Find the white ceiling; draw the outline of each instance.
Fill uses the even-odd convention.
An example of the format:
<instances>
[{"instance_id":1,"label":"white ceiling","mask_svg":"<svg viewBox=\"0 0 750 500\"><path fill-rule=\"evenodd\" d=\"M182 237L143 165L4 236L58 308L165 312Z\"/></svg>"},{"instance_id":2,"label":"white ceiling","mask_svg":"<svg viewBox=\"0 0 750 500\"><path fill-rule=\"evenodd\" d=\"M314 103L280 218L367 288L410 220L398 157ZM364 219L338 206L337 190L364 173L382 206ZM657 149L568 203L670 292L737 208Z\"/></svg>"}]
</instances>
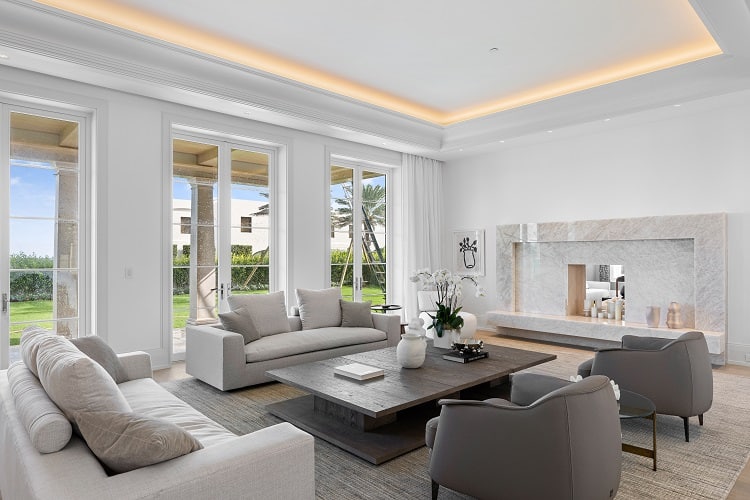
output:
<instances>
[{"instance_id":1,"label":"white ceiling","mask_svg":"<svg viewBox=\"0 0 750 500\"><path fill-rule=\"evenodd\" d=\"M272 2L109 0L0 0L0 51L12 56L0 63L33 70L361 142L446 159L502 139L750 88L750 11L747 0L572 0L561 2L547 0L460 2L449 0L383 0L376 2L277 0ZM58 5L79 12L74 14L41 4Z\"/></svg>"}]
</instances>

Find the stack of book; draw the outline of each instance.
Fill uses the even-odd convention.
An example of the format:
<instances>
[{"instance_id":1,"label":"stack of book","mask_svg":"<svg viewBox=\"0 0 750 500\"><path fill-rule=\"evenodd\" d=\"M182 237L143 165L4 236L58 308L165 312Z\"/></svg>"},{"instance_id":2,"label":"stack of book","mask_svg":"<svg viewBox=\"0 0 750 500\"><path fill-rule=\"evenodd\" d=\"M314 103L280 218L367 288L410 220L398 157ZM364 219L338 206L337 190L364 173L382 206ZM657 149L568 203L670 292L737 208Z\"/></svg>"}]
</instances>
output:
<instances>
[{"instance_id":1,"label":"stack of book","mask_svg":"<svg viewBox=\"0 0 750 500\"><path fill-rule=\"evenodd\" d=\"M452 351L442 355L442 358L446 360L462 363L465 363L481 359L487 358L489 354L487 351L467 351L463 352L457 351Z\"/></svg>"}]
</instances>

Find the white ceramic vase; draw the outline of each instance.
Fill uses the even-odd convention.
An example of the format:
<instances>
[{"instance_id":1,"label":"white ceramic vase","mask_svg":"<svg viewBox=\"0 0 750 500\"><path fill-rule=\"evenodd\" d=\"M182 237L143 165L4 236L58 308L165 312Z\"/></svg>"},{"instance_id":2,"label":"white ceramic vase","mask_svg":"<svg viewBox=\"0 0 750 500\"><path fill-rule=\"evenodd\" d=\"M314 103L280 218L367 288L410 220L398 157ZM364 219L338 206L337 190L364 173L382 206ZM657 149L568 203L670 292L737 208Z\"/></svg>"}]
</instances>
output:
<instances>
[{"instance_id":1,"label":"white ceramic vase","mask_svg":"<svg viewBox=\"0 0 750 500\"><path fill-rule=\"evenodd\" d=\"M653 328L658 327L660 322L660 306L647 306L646 311L646 322L648 327Z\"/></svg>"},{"instance_id":2,"label":"white ceramic vase","mask_svg":"<svg viewBox=\"0 0 750 500\"><path fill-rule=\"evenodd\" d=\"M423 336L417 333L408 331L402 335L402 339L398 344L396 349L397 359L400 365L405 368L419 368L424 363L426 354L426 342Z\"/></svg>"},{"instance_id":3,"label":"white ceramic vase","mask_svg":"<svg viewBox=\"0 0 750 500\"><path fill-rule=\"evenodd\" d=\"M434 347L444 349L450 349L455 337L456 339L460 335L460 331L444 329L441 337L438 336L436 331L433 331L433 343Z\"/></svg>"}]
</instances>

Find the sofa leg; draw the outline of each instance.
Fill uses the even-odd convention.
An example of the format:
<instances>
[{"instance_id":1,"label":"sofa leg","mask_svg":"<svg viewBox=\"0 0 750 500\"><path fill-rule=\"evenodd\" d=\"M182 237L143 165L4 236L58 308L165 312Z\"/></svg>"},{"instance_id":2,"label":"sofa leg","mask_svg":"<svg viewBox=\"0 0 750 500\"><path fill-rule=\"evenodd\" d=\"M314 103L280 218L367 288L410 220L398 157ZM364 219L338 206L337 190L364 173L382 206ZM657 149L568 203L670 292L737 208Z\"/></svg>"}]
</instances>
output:
<instances>
[{"instance_id":1,"label":"sofa leg","mask_svg":"<svg viewBox=\"0 0 750 500\"><path fill-rule=\"evenodd\" d=\"M686 442L689 442L689 421L688 417L682 417L684 422L684 428L685 438Z\"/></svg>"},{"instance_id":2,"label":"sofa leg","mask_svg":"<svg viewBox=\"0 0 750 500\"><path fill-rule=\"evenodd\" d=\"M432 481L432 500L437 500L438 496L439 484L433 480Z\"/></svg>"},{"instance_id":3,"label":"sofa leg","mask_svg":"<svg viewBox=\"0 0 750 500\"><path fill-rule=\"evenodd\" d=\"M703 414L699 414L698 419L699 417L699 425L703 426L703 420L704 422L703 416L704 416Z\"/></svg>"}]
</instances>

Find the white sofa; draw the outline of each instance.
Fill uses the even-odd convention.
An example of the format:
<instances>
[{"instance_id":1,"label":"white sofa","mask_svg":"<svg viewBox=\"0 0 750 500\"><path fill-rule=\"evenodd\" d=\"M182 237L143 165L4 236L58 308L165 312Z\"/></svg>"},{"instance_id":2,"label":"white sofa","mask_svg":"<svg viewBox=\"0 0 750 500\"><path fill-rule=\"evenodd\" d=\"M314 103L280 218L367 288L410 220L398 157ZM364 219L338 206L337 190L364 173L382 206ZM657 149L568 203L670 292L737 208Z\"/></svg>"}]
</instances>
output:
<instances>
[{"instance_id":1,"label":"white sofa","mask_svg":"<svg viewBox=\"0 0 750 500\"><path fill-rule=\"evenodd\" d=\"M60 451L44 454L37 451L21 418L12 393L6 369L0 373L0 494L4 500L27 499L164 499L249 498L262 499L315 498L314 441L310 435L287 423L278 424L243 436L237 436L206 417L164 389L151 378L152 372L149 354L137 352L118 356L128 378L117 386L135 413L167 420L185 429L202 444L204 448L170 460L115 475L109 475L82 439L74 435Z\"/></svg>"},{"instance_id":2,"label":"white sofa","mask_svg":"<svg viewBox=\"0 0 750 500\"><path fill-rule=\"evenodd\" d=\"M301 317L297 316L288 316L290 331L266 336L245 345L242 335L224 330L221 324L209 325L187 325L186 330L186 372L191 375L221 390L229 390L272 381L264 374L268 370L398 345L400 338L400 315L372 314L374 328L352 327L327 327L303 330Z\"/></svg>"}]
</instances>

